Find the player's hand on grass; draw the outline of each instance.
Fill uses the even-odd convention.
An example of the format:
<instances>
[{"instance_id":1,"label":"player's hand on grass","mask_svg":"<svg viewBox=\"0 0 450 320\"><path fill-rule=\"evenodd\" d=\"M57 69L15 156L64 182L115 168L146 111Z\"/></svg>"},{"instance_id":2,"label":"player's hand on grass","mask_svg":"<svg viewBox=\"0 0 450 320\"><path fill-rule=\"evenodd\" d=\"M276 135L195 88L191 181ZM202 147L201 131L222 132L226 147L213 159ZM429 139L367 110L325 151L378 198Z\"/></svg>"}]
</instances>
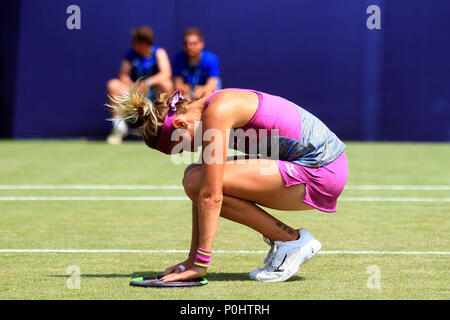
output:
<instances>
[{"instance_id":1,"label":"player's hand on grass","mask_svg":"<svg viewBox=\"0 0 450 320\"><path fill-rule=\"evenodd\" d=\"M196 278L203 277L207 272L207 268L201 267L195 265L183 272L173 273L168 274L163 277L162 280L166 282L178 281L194 279Z\"/></svg>"},{"instance_id":2,"label":"player's hand on grass","mask_svg":"<svg viewBox=\"0 0 450 320\"><path fill-rule=\"evenodd\" d=\"M182 262L168 268L161 274L164 276L173 273L179 273L184 272L184 271L189 269L194 266L194 265L193 261L186 260Z\"/></svg>"}]
</instances>

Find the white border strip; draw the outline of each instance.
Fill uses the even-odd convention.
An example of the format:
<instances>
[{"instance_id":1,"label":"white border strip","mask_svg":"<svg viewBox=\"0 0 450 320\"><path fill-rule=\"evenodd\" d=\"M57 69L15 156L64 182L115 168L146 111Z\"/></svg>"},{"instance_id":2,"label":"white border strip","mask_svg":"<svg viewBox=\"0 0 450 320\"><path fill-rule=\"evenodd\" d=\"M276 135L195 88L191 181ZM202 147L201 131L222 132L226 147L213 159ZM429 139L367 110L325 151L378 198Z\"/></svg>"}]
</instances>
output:
<instances>
[{"instance_id":1,"label":"white border strip","mask_svg":"<svg viewBox=\"0 0 450 320\"><path fill-rule=\"evenodd\" d=\"M188 250L119 250L115 249L107 250L89 250L85 249L75 250L69 249L65 250L53 249L0 249L0 253L188 253ZM319 254L346 254L369 255L450 255L450 252L432 251L320 251ZM231 251L225 250L214 250L214 253L229 254L264 254L268 251L258 251L236 250Z\"/></svg>"},{"instance_id":2,"label":"white border strip","mask_svg":"<svg viewBox=\"0 0 450 320\"><path fill-rule=\"evenodd\" d=\"M95 197L91 196L0 196L0 201L185 201L190 199L185 196L102 196ZM343 197L338 199L340 201L373 202L450 202L450 198L439 197L429 198L394 197Z\"/></svg>"},{"instance_id":3,"label":"white border strip","mask_svg":"<svg viewBox=\"0 0 450 320\"><path fill-rule=\"evenodd\" d=\"M181 190L184 188L180 185L0 185L0 190ZM442 190L450 190L450 185L350 185L345 187L345 190L431 190L435 191Z\"/></svg>"}]
</instances>

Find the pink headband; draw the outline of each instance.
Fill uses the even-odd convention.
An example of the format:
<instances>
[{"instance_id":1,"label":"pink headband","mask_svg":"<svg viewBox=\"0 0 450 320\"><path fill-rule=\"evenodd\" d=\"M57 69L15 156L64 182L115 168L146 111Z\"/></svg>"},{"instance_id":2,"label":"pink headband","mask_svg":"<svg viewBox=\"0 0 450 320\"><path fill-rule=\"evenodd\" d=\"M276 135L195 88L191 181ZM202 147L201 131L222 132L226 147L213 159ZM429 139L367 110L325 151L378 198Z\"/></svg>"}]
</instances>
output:
<instances>
[{"instance_id":1,"label":"pink headband","mask_svg":"<svg viewBox=\"0 0 450 320\"><path fill-rule=\"evenodd\" d=\"M184 100L184 98L181 94L179 90L175 92L175 93L171 99L169 109L166 115L157 144L156 149L166 154L170 154L170 147L172 142L171 139L172 134L175 129L173 126L173 122L175 118L176 106L177 103Z\"/></svg>"}]
</instances>

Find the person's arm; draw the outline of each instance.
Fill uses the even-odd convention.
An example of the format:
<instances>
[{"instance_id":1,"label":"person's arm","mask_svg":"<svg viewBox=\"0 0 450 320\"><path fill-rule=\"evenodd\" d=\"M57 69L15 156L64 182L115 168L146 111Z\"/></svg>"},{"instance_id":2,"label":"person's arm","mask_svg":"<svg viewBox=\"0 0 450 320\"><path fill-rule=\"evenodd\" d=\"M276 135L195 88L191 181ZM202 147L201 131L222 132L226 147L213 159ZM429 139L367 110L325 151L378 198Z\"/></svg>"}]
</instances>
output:
<instances>
[{"instance_id":1,"label":"person's arm","mask_svg":"<svg viewBox=\"0 0 450 320\"><path fill-rule=\"evenodd\" d=\"M226 157L228 134L229 129L236 127L235 120L238 113L232 100L226 100L223 98L213 99L204 114L202 121L204 136L202 155L203 164L202 167L202 177L197 206L198 210L198 247L207 250L211 250L216 233L222 205L223 194L222 192L224 168ZM191 279L202 276L207 273L207 268L195 265L191 268L181 273L174 273L166 275L163 279L165 281L174 281Z\"/></svg>"},{"instance_id":2,"label":"person's arm","mask_svg":"<svg viewBox=\"0 0 450 320\"><path fill-rule=\"evenodd\" d=\"M208 77L206 83L203 85L195 87L194 97L199 98L204 96L209 95L218 88L220 74L219 65L219 60L217 56L211 53L208 63Z\"/></svg>"},{"instance_id":3,"label":"person's arm","mask_svg":"<svg viewBox=\"0 0 450 320\"><path fill-rule=\"evenodd\" d=\"M131 62L125 59L123 59L120 66L119 73L119 78L121 81L126 83L130 85L133 85L133 82L131 78L130 79L130 74L132 69L132 65Z\"/></svg>"},{"instance_id":4,"label":"person's arm","mask_svg":"<svg viewBox=\"0 0 450 320\"><path fill-rule=\"evenodd\" d=\"M191 99L190 92L191 88L190 84L184 82L183 73L183 71L185 71L186 66L184 53L180 53L174 56L173 63L172 62L173 67L174 87L175 91L180 90L182 94L185 98Z\"/></svg>"},{"instance_id":5,"label":"person's arm","mask_svg":"<svg viewBox=\"0 0 450 320\"><path fill-rule=\"evenodd\" d=\"M170 61L168 56L166 52L163 48L159 48L156 52L156 58L159 71L159 72L147 78L150 82L152 87L153 86L158 85L162 82L167 81L165 80L171 79L172 75L172 73Z\"/></svg>"},{"instance_id":6,"label":"person's arm","mask_svg":"<svg viewBox=\"0 0 450 320\"><path fill-rule=\"evenodd\" d=\"M204 96L210 95L212 93L217 89L219 81L219 77L209 77L205 85L199 85L195 87L194 96L196 98L200 98Z\"/></svg>"},{"instance_id":7,"label":"person's arm","mask_svg":"<svg viewBox=\"0 0 450 320\"><path fill-rule=\"evenodd\" d=\"M190 98L190 90L191 86L189 85L190 84L184 83L184 79L180 76L175 76L174 79L174 85L175 91L180 90L183 96L187 98Z\"/></svg>"},{"instance_id":8,"label":"person's arm","mask_svg":"<svg viewBox=\"0 0 450 320\"><path fill-rule=\"evenodd\" d=\"M205 92L210 93L211 93L216 90L217 90L219 82L219 78L217 77L209 77L205 85Z\"/></svg>"},{"instance_id":9,"label":"person's arm","mask_svg":"<svg viewBox=\"0 0 450 320\"><path fill-rule=\"evenodd\" d=\"M198 205L198 209L199 247L211 251L216 232L221 209L223 196L222 192L223 182L224 165L226 160L227 142L228 137L227 130L233 127L230 120L230 116L227 112L226 108L218 105L210 105L205 114L203 121L203 130L205 139L203 143L202 160L204 164L202 167L202 172L201 187L199 192Z\"/></svg>"}]
</instances>

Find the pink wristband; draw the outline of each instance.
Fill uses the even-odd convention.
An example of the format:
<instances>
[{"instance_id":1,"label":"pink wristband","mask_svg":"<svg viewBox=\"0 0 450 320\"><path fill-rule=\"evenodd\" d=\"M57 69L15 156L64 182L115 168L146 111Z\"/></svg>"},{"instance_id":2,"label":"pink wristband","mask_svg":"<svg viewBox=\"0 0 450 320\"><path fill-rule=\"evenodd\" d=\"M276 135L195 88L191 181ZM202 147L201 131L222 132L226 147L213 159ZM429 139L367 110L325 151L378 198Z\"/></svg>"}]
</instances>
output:
<instances>
[{"instance_id":1,"label":"pink wristband","mask_svg":"<svg viewBox=\"0 0 450 320\"><path fill-rule=\"evenodd\" d=\"M195 265L208 268L209 267L211 266L211 257L212 251L209 251L198 247L194 263Z\"/></svg>"}]
</instances>

